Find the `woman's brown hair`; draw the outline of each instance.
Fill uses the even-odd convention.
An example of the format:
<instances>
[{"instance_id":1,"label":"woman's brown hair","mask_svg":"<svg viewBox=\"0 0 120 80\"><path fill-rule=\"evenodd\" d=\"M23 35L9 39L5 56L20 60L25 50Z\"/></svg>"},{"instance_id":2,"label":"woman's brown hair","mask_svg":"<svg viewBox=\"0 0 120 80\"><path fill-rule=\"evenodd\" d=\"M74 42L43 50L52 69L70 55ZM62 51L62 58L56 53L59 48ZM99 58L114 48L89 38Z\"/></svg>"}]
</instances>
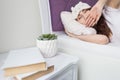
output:
<instances>
[{"instance_id":1,"label":"woman's brown hair","mask_svg":"<svg viewBox=\"0 0 120 80\"><path fill-rule=\"evenodd\" d=\"M106 35L109 39L112 33L106 22L104 17L103 14L102 14L99 20L96 25L93 26L93 28L95 28L97 32L97 34L101 34Z\"/></svg>"}]
</instances>

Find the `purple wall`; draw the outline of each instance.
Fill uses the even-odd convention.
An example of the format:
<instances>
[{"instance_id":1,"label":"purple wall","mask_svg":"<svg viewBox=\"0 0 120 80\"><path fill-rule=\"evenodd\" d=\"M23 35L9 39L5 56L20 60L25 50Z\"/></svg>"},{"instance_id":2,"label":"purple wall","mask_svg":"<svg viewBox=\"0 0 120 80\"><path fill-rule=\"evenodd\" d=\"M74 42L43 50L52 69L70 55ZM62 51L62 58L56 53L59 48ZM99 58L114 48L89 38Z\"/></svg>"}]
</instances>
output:
<instances>
[{"instance_id":1,"label":"purple wall","mask_svg":"<svg viewBox=\"0 0 120 80\"><path fill-rule=\"evenodd\" d=\"M71 6L73 6L79 2L80 1L85 2L92 6L94 5L97 0L49 0L50 3L51 15L52 27L53 31L63 31L64 29L62 23L61 24L60 13L62 11L70 11Z\"/></svg>"}]
</instances>

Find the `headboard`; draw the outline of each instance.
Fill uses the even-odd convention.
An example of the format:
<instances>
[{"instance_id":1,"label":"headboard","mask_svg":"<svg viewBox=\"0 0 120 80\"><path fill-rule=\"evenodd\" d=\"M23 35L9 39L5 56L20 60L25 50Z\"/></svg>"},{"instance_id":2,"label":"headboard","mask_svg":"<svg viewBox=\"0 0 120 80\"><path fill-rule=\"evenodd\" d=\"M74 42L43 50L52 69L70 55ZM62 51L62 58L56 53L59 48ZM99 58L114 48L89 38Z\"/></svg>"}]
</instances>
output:
<instances>
[{"instance_id":1,"label":"headboard","mask_svg":"<svg viewBox=\"0 0 120 80\"><path fill-rule=\"evenodd\" d=\"M42 26L42 33L51 33L53 31L63 31L64 29L62 23L61 24L60 13L62 11L70 11L71 6L75 6L75 4L76 4L80 1L85 2L92 6L96 3L97 0L39 0L39 5L41 18Z\"/></svg>"}]
</instances>

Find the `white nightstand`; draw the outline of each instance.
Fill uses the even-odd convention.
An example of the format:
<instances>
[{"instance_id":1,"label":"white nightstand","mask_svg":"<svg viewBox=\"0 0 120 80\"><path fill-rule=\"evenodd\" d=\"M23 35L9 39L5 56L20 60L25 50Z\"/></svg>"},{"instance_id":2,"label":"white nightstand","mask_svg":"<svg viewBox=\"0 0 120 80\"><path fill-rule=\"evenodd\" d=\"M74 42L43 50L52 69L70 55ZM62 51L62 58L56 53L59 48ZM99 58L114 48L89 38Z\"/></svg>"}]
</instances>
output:
<instances>
[{"instance_id":1,"label":"white nightstand","mask_svg":"<svg viewBox=\"0 0 120 80\"><path fill-rule=\"evenodd\" d=\"M47 62L47 64L52 65L53 64L55 68L54 71L48 74L37 79L38 80L77 80L78 78L78 68L77 63L79 59L78 57L74 57L63 53L58 53L55 57L49 58L45 58ZM4 60L7 55L8 54L0 54L0 64L2 64ZM3 76L3 72L4 71L0 70L0 80L13 80L11 79L5 79Z\"/></svg>"}]
</instances>

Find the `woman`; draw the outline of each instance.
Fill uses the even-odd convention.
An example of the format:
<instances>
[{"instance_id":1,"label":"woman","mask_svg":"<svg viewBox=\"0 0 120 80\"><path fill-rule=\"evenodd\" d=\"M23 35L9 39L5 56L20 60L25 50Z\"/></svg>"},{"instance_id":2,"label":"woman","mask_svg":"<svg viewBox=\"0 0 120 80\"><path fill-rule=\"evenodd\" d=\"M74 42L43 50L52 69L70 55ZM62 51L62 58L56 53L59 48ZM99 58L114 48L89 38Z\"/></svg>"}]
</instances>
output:
<instances>
[{"instance_id":1,"label":"woman","mask_svg":"<svg viewBox=\"0 0 120 80\"><path fill-rule=\"evenodd\" d=\"M114 45L118 45L116 46L120 45L120 35L119 37L120 33L120 0L98 0L98 1L92 8L86 16L86 20L85 25L89 26L89 27L94 24L98 22L98 20L102 13L103 13L107 23L112 31L113 36L111 38L111 43ZM94 20L96 22L93 22ZM92 19L93 21L91 21Z\"/></svg>"},{"instance_id":2,"label":"woman","mask_svg":"<svg viewBox=\"0 0 120 80\"><path fill-rule=\"evenodd\" d=\"M102 15L99 20L98 23L91 27L95 28L95 29L97 32L97 34L91 35L76 35L73 33L71 33L67 31L66 32L69 36L80 39L81 40L94 43L101 44L105 44L109 43L112 32L111 31L107 24L106 25L105 18L102 16L104 15ZM79 13L76 19L76 21L77 21L81 24L85 25L85 22L86 16L89 12L91 8L87 8L89 9L84 9L81 11Z\"/></svg>"}]
</instances>

